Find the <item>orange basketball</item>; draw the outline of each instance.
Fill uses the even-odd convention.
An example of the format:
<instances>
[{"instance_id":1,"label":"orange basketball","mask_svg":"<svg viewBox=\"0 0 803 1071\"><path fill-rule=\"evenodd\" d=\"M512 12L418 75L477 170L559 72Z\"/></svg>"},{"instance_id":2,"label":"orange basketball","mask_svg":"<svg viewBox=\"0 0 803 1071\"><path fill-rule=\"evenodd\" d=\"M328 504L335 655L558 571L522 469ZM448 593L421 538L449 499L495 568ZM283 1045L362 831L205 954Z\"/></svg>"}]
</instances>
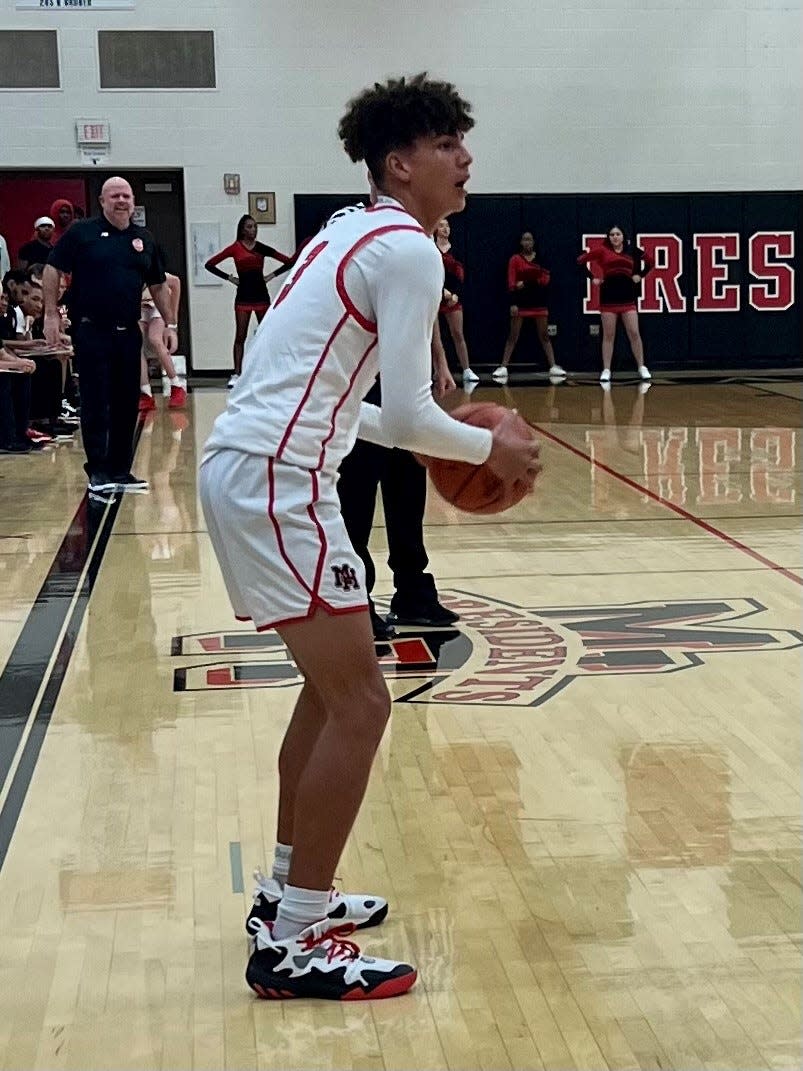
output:
<instances>
[{"instance_id":1,"label":"orange basketball","mask_svg":"<svg viewBox=\"0 0 803 1071\"><path fill-rule=\"evenodd\" d=\"M512 485L507 485L485 464L479 466L464 462L426 457L425 461L432 483L443 498L458 509L473 514L495 514L508 509L522 500L531 491L527 481L518 481ZM493 402L466 403L451 412L453 418L475 426L494 429L511 411ZM523 418L517 415L515 429L525 442L535 437L533 431Z\"/></svg>"}]
</instances>

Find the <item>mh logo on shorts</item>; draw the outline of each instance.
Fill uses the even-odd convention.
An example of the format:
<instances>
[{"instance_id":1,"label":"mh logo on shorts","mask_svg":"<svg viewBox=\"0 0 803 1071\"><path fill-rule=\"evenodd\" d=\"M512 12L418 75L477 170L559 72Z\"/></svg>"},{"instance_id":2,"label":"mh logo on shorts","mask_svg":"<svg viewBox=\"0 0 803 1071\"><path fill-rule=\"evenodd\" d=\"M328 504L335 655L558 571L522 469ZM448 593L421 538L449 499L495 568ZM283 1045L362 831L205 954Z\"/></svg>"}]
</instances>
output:
<instances>
[{"instance_id":1,"label":"mh logo on shorts","mask_svg":"<svg viewBox=\"0 0 803 1071\"><path fill-rule=\"evenodd\" d=\"M360 587L355 569L346 563L341 565L333 565L331 568L334 576L335 588L346 591L359 588Z\"/></svg>"}]
</instances>

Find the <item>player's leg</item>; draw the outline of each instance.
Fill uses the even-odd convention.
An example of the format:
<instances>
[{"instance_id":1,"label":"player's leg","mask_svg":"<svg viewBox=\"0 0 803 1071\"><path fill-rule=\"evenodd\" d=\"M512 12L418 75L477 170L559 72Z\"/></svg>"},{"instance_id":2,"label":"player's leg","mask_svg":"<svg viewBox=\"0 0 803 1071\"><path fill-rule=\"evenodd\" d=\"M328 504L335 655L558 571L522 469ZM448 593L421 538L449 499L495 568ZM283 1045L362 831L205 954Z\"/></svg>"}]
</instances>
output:
<instances>
[{"instance_id":1,"label":"player's leg","mask_svg":"<svg viewBox=\"0 0 803 1071\"><path fill-rule=\"evenodd\" d=\"M361 804L375 756L390 712L390 698L376 659L369 616L364 610L335 616L320 608L310 619L279 627L279 632L305 678L306 704L295 712L282 749L283 774L297 780L290 812L285 801L284 822L292 815L292 836L286 824L280 831L293 844L288 879L274 922L255 931L256 949L249 962L246 980L263 997L314 996L335 999L364 999L401 994L412 986L417 974L410 965L395 961L368 959L335 931L339 920L348 921L348 905L344 897L339 918L330 909L330 891L335 869Z\"/></svg>"},{"instance_id":2,"label":"player's leg","mask_svg":"<svg viewBox=\"0 0 803 1071\"><path fill-rule=\"evenodd\" d=\"M651 378L649 371L645 366L644 359L643 343L640 335L637 311L633 310L622 314L622 320L636 365L642 379L647 380Z\"/></svg>"},{"instance_id":3,"label":"player's leg","mask_svg":"<svg viewBox=\"0 0 803 1071\"><path fill-rule=\"evenodd\" d=\"M600 378L600 382L609 382L611 378L611 368L617 321L617 313L601 311L602 337L602 358L603 368Z\"/></svg>"},{"instance_id":4,"label":"player's leg","mask_svg":"<svg viewBox=\"0 0 803 1071\"><path fill-rule=\"evenodd\" d=\"M503 381L507 380L508 372L507 370L514 350L519 340L523 322L523 318L516 313L511 311L510 318L510 325L507 339L504 347L503 354L500 366L493 372L493 378Z\"/></svg>"}]
</instances>

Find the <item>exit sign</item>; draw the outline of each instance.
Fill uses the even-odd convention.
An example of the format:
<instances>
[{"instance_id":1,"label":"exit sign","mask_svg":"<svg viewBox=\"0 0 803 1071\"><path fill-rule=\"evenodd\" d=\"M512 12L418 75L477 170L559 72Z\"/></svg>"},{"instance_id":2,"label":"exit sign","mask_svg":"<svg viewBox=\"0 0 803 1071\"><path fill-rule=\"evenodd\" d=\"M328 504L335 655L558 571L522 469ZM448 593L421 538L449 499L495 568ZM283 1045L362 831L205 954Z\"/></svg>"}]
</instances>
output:
<instances>
[{"instance_id":1,"label":"exit sign","mask_svg":"<svg viewBox=\"0 0 803 1071\"><path fill-rule=\"evenodd\" d=\"M76 139L79 146L110 145L110 124L107 120L87 119L78 119L76 123Z\"/></svg>"}]
</instances>

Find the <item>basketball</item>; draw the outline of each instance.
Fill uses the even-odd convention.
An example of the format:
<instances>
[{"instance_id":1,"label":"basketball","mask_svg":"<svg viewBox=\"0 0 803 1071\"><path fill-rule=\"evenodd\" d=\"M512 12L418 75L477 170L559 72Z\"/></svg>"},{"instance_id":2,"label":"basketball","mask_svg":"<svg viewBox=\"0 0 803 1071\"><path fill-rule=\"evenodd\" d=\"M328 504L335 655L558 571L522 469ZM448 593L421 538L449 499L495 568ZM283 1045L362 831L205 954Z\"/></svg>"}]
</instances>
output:
<instances>
[{"instance_id":1,"label":"basketball","mask_svg":"<svg viewBox=\"0 0 803 1071\"><path fill-rule=\"evenodd\" d=\"M507 485L485 464L476 466L465 462L426 457L425 462L432 482L438 492L447 502L464 512L475 514L495 514L505 511L520 502L530 491L530 485L522 480ZM450 413L453 418L472 425L493 430L511 411L493 402L463 404ZM515 430L525 442L535 437L533 431L523 418L516 413Z\"/></svg>"}]
</instances>

